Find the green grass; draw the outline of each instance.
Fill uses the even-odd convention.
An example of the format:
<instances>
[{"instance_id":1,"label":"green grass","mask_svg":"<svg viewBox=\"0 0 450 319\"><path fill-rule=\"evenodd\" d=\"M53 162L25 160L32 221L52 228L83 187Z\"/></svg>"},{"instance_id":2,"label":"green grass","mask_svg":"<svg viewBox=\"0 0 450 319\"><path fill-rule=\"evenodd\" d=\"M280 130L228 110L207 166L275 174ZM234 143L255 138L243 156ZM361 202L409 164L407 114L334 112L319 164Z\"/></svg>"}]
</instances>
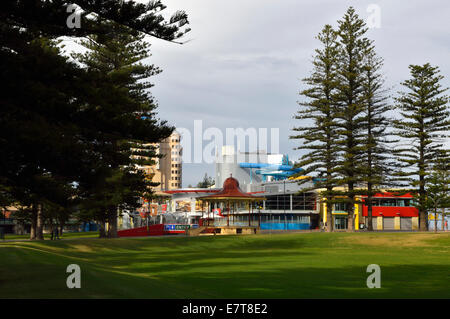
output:
<instances>
[{"instance_id":1,"label":"green grass","mask_svg":"<svg viewBox=\"0 0 450 319\"><path fill-rule=\"evenodd\" d=\"M96 232L73 232L69 233L69 232L65 233L64 232L62 236L59 237L62 239L71 238L69 239L78 238L94 238L98 237L98 231L94 231ZM5 240L15 240L19 239L26 240L30 238L29 234L24 235L6 234L5 235ZM46 239L50 239L51 238L51 234L44 234L44 238ZM1 239L0 242L1 244Z\"/></svg>"},{"instance_id":2,"label":"green grass","mask_svg":"<svg viewBox=\"0 0 450 319\"><path fill-rule=\"evenodd\" d=\"M0 298L332 298L450 298L450 233L433 234L429 233L332 233L290 234L241 236L140 238L111 240L103 239L77 239L61 241L26 242L0 242ZM80 265L82 274L82 289L67 289L66 284L66 266L73 263ZM366 269L368 264L378 264L381 268L381 289L368 289L366 285L367 274Z\"/></svg>"}]
</instances>

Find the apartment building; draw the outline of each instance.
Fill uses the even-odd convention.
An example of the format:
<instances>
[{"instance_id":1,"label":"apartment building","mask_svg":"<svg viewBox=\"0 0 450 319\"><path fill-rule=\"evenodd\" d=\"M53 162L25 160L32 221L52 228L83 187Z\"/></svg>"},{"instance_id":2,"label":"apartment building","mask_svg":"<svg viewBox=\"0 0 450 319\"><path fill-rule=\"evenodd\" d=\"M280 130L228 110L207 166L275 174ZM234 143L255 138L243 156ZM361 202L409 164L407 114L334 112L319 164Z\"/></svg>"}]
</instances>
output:
<instances>
[{"instance_id":1,"label":"apartment building","mask_svg":"<svg viewBox=\"0 0 450 319\"><path fill-rule=\"evenodd\" d=\"M155 188L155 191L163 191L175 189L182 187L182 157L181 136L178 132L174 131L171 136L162 141L158 146L156 152L163 157L154 160L157 162L151 166L147 166L141 167L152 181L161 184Z\"/></svg>"}]
</instances>

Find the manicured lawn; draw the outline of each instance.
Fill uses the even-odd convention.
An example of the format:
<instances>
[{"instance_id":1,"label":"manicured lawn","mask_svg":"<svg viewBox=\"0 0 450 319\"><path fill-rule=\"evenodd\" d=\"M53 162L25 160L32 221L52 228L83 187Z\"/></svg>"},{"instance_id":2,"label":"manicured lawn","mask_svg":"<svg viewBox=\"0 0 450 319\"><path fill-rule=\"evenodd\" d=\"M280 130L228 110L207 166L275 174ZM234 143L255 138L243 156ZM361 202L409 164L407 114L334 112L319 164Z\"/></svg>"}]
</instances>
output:
<instances>
[{"instance_id":1,"label":"manicured lawn","mask_svg":"<svg viewBox=\"0 0 450 319\"><path fill-rule=\"evenodd\" d=\"M65 239L66 238L94 238L98 237L98 232L70 232L72 233L66 232L68 233L63 233L62 237L61 235L60 237ZM31 235L27 234L25 235L5 234L5 235L5 240L27 239L29 239ZM51 236L50 234L44 234L44 238L50 240ZM1 239L0 242L1 244Z\"/></svg>"},{"instance_id":2,"label":"manicured lawn","mask_svg":"<svg viewBox=\"0 0 450 319\"><path fill-rule=\"evenodd\" d=\"M58 241L30 242L0 242L0 298L106 298L318 298L390 298L450 298L450 234L414 233L352 233L303 233L295 234L240 236L147 238L106 240L86 238ZM82 289L67 289L66 284L66 266L73 263L81 267ZM381 268L381 289L368 289L366 285L367 274L366 269L368 264L378 264Z\"/></svg>"}]
</instances>

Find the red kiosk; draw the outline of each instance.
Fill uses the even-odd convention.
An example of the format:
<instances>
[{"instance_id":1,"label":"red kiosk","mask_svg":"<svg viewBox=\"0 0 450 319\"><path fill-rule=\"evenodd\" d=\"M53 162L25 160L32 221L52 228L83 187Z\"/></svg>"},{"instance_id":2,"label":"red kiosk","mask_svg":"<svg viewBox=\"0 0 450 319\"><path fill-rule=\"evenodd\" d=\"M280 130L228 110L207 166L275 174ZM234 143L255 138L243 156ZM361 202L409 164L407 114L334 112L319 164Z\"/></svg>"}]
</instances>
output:
<instances>
[{"instance_id":1,"label":"red kiosk","mask_svg":"<svg viewBox=\"0 0 450 319\"><path fill-rule=\"evenodd\" d=\"M202 223L204 227L213 226L216 233L226 234L255 233L259 230L260 222L259 216L254 216L253 211L254 207L253 203L265 200L265 197L255 196L244 192L240 189L238 180L231 176L225 180L222 190L213 194L199 198L201 201L206 202L209 206L206 218L202 218L204 222ZM246 203L248 207L248 214L239 214L239 216L246 216L248 225L236 222L235 218L238 207L240 203ZM221 211L221 215L226 218L226 225L216 225L216 222L214 218L213 207L214 203L216 207L221 204L225 208ZM209 217L212 212L213 218Z\"/></svg>"}]
</instances>

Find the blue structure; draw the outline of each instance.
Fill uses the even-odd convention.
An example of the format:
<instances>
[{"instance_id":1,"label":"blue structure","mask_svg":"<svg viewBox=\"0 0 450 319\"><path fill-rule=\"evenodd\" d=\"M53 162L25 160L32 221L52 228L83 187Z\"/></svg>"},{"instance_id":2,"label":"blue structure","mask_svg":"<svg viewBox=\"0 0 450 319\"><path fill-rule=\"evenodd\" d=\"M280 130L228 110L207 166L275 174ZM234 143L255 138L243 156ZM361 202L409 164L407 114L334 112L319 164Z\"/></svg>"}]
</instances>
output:
<instances>
[{"instance_id":1,"label":"blue structure","mask_svg":"<svg viewBox=\"0 0 450 319\"><path fill-rule=\"evenodd\" d=\"M260 225L260 229L263 230L308 230L311 228L310 223L294 223L290 222L286 223L274 223L269 222L265 223L261 223Z\"/></svg>"},{"instance_id":2,"label":"blue structure","mask_svg":"<svg viewBox=\"0 0 450 319\"><path fill-rule=\"evenodd\" d=\"M283 180L287 178L304 170L301 168L294 168L294 166L289 163L288 156L284 156L281 164L259 163L241 163L238 165L242 168L246 168L250 169L250 178L252 181L252 169L256 169L254 173L262 176L264 183L267 179L267 176L272 176L274 180Z\"/></svg>"},{"instance_id":3,"label":"blue structure","mask_svg":"<svg viewBox=\"0 0 450 319\"><path fill-rule=\"evenodd\" d=\"M84 222L81 227L81 230L82 232L97 231L99 228L97 224L93 222Z\"/></svg>"}]
</instances>

